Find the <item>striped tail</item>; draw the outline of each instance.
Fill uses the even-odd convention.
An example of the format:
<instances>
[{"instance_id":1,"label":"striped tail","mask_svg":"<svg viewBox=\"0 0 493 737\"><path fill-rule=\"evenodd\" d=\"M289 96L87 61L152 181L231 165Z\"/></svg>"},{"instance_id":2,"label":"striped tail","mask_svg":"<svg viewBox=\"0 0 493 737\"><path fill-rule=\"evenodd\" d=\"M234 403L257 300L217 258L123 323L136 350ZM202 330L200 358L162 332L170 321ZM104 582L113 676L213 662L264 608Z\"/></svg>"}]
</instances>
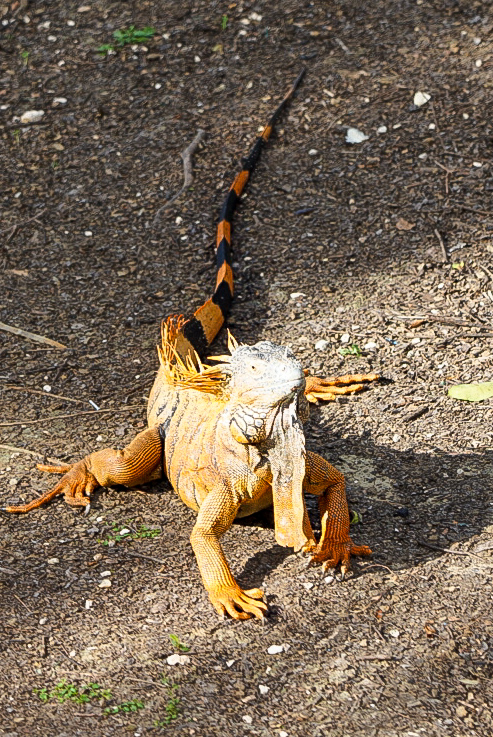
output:
<instances>
[{"instance_id":1,"label":"striped tail","mask_svg":"<svg viewBox=\"0 0 493 737\"><path fill-rule=\"evenodd\" d=\"M196 310L191 318L185 320L181 317L169 317L167 323L168 337L176 340L175 348L180 357L193 356L195 351L199 356L204 356L208 348L220 330L229 312L233 296L233 275L231 261L231 226L232 218L244 188L259 159L262 150L269 138L276 122L284 108L293 95L304 75L304 70L302 70L254 144L243 164L243 168L235 178L221 209L217 231L216 252L217 275L214 293L205 303Z\"/></svg>"}]
</instances>

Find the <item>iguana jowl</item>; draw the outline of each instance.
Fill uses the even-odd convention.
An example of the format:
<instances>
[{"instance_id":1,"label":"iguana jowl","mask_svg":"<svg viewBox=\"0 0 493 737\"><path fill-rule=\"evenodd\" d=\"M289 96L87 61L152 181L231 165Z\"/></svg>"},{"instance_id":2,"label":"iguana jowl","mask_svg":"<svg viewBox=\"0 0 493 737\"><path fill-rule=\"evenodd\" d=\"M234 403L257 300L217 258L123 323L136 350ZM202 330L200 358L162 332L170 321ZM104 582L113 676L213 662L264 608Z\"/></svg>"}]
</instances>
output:
<instances>
[{"instance_id":1,"label":"iguana jowl","mask_svg":"<svg viewBox=\"0 0 493 737\"><path fill-rule=\"evenodd\" d=\"M222 208L217 233L217 279L214 294L188 320L172 316L162 325L162 344L158 349L161 364L148 401L148 427L122 450L106 449L94 452L70 466L37 466L42 470L65 475L54 488L29 504L3 508L8 512L28 512L61 493L71 506L89 506L91 493L99 486L124 485L129 487L167 477L183 501L199 513L190 538L204 583L216 612L237 618L262 617L267 609L260 589L242 590L234 580L219 541L235 519L273 505L277 543L310 553L312 561L322 563L324 570L340 563L343 574L350 566L350 555L369 555L368 546L354 546L349 535L349 518L343 475L321 457L306 450L302 424L308 416L308 402L361 390L363 382L377 379L375 374L340 377L332 380L307 376L291 350L264 340L252 346L240 345L229 336L230 355L216 357L216 365L203 365L200 360L219 331L230 308L233 292L233 278L230 252L232 215L278 116L301 80L300 74L256 142L231 187ZM302 493L318 495L322 526L320 541L315 542Z\"/></svg>"}]
</instances>

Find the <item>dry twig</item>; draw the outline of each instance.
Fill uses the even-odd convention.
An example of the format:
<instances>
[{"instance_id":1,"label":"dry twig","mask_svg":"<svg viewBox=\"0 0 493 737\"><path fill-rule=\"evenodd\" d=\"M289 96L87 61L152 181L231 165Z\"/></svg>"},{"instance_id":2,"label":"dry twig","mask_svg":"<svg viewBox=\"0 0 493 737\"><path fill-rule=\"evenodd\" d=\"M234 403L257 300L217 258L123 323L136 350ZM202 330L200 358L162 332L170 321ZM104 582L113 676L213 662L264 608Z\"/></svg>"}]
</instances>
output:
<instances>
[{"instance_id":1,"label":"dry twig","mask_svg":"<svg viewBox=\"0 0 493 737\"><path fill-rule=\"evenodd\" d=\"M54 347L61 350L68 350L68 347L58 342L40 335L14 327L8 325L0 321L0 330L7 332L38 342Z\"/></svg>"},{"instance_id":2,"label":"dry twig","mask_svg":"<svg viewBox=\"0 0 493 737\"><path fill-rule=\"evenodd\" d=\"M154 220L154 225L156 225L163 212L164 212L182 195L184 191L190 187L193 181L193 167L192 158L194 153L205 134L205 130L199 129L196 136L186 149L180 154L183 161L184 175L184 181L180 190L157 211Z\"/></svg>"},{"instance_id":3,"label":"dry twig","mask_svg":"<svg viewBox=\"0 0 493 737\"><path fill-rule=\"evenodd\" d=\"M23 387L14 385L4 385L1 389L8 390L15 390L44 396L62 400L75 403L81 403L86 404L86 400L81 400L67 397L62 395L54 394L44 391L32 389L27 387Z\"/></svg>"},{"instance_id":4,"label":"dry twig","mask_svg":"<svg viewBox=\"0 0 493 737\"><path fill-rule=\"evenodd\" d=\"M437 228L434 229L434 234L435 234L439 242L441 249L443 257L443 262L448 262L448 255L442 238Z\"/></svg>"}]
</instances>

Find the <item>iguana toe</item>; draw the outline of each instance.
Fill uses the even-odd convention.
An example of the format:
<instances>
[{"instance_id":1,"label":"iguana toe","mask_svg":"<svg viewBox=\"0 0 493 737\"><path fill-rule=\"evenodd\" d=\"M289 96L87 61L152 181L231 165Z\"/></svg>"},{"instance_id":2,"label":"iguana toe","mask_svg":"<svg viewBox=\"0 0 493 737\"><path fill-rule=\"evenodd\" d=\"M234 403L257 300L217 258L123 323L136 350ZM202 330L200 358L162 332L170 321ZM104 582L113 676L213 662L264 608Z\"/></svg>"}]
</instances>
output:
<instances>
[{"instance_id":1,"label":"iguana toe","mask_svg":"<svg viewBox=\"0 0 493 737\"><path fill-rule=\"evenodd\" d=\"M262 601L263 593L260 589L253 589L244 591L239 587L225 587L220 590L209 594L212 603L219 615L223 617L226 612L234 619L247 619L253 616L262 619L267 611L267 605Z\"/></svg>"}]
</instances>

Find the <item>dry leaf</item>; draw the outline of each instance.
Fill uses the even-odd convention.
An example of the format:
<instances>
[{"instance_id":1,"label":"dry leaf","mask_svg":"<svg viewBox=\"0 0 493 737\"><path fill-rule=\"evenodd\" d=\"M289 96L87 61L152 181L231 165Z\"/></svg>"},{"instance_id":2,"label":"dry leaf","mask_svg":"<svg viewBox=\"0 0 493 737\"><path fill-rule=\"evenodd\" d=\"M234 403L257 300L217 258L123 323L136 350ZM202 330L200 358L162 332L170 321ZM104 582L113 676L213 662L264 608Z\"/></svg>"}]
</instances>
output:
<instances>
[{"instance_id":1,"label":"dry leaf","mask_svg":"<svg viewBox=\"0 0 493 737\"><path fill-rule=\"evenodd\" d=\"M402 217L397 220L396 224L396 228L401 231L406 231L410 230L415 227L415 224L409 222Z\"/></svg>"}]
</instances>

